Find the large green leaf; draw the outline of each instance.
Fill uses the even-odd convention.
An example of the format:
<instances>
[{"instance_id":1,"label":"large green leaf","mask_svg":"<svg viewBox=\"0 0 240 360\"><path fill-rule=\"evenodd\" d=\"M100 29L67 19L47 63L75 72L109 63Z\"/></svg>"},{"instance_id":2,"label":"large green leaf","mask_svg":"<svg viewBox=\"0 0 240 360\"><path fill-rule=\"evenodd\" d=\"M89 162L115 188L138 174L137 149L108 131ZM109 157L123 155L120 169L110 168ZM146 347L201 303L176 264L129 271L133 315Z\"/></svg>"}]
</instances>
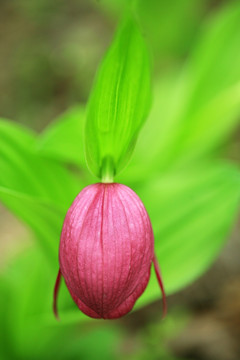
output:
<instances>
[{"instance_id":1,"label":"large green leaf","mask_svg":"<svg viewBox=\"0 0 240 360\"><path fill-rule=\"evenodd\" d=\"M148 53L144 42L140 32L136 24L133 20L128 18L121 26L110 48L101 65L89 100L84 138L88 165L91 171L100 178L104 177L109 170L111 176L117 173L124 167L132 153L137 139L138 133L148 113L150 102L150 69Z\"/></svg>"},{"instance_id":2,"label":"large green leaf","mask_svg":"<svg viewBox=\"0 0 240 360\"><path fill-rule=\"evenodd\" d=\"M56 263L58 245L61 225L67 210L74 198L81 189L83 185L80 179L78 184L76 180L64 167L57 162L50 159L44 159L36 150L36 144L35 135L30 132L26 129L8 121L0 120L0 136L1 140L0 145L0 200L16 215L34 230L47 252L53 256Z\"/></svg>"},{"instance_id":3,"label":"large green leaf","mask_svg":"<svg viewBox=\"0 0 240 360\"><path fill-rule=\"evenodd\" d=\"M83 126L85 118L85 110L83 106L75 106L67 111L48 126L41 135L38 140L38 150L47 157L79 165L81 167L86 167L84 154L83 139Z\"/></svg>"},{"instance_id":4,"label":"large green leaf","mask_svg":"<svg viewBox=\"0 0 240 360\"><path fill-rule=\"evenodd\" d=\"M7 120L0 120L0 166L1 170L0 175L0 185L5 187L31 195L38 196L44 199L50 199L61 206L69 202L69 197L76 193L77 187L77 182L66 170L66 169L57 162L50 159L46 159L37 153L36 148L36 139L34 134L30 133L27 129Z\"/></svg>"},{"instance_id":5,"label":"large green leaf","mask_svg":"<svg viewBox=\"0 0 240 360\"><path fill-rule=\"evenodd\" d=\"M169 71L155 82L154 95L154 101L150 116L140 135L130 166L125 173L131 173L133 178L135 172L137 176L146 176L157 170L177 166L195 161L204 156L212 156L216 154L216 150L223 144L239 122L240 108L240 44L240 2L235 2L217 14L208 21L187 62L182 71L178 67Z\"/></svg>"},{"instance_id":6,"label":"large green leaf","mask_svg":"<svg viewBox=\"0 0 240 360\"><path fill-rule=\"evenodd\" d=\"M174 59L175 62L179 57L186 54L196 37L196 34L199 29L199 24L202 19L204 13L206 13L207 4L210 0L180 0L182 1L176 0L167 1L161 0L138 0L137 10L140 18L144 25L146 35L153 48L155 56L160 63Z\"/></svg>"},{"instance_id":7,"label":"large green leaf","mask_svg":"<svg viewBox=\"0 0 240 360\"><path fill-rule=\"evenodd\" d=\"M66 322L62 321L59 322L54 318L52 310L52 301L54 281L54 275L52 269L39 249L32 249L26 251L22 254L9 266L7 271L0 277L0 287L1 293L0 302L1 306L0 311L0 349L1 359L52 359L53 357L59 359L74 359L78 358L89 359L95 359L100 356L101 358L112 359L112 347L109 347L109 343L116 344L119 340L119 332L113 325L101 323L101 327L90 327L88 324L88 332L85 327L70 325L66 326ZM95 347L91 346L92 341L94 341ZM88 319L84 314L82 318ZM68 295L71 302L70 295Z\"/></svg>"},{"instance_id":8,"label":"large green leaf","mask_svg":"<svg viewBox=\"0 0 240 360\"><path fill-rule=\"evenodd\" d=\"M218 145L234 127L239 119L240 107L240 49L239 45L240 41L240 3L238 2L226 8L212 21L208 23L197 45L194 50L190 60L188 73L189 83L188 88L186 89L187 103L183 104L182 113L180 114L178 123L183 125L176 126L172 141L174 142L173 148L171 152L171 159L177 156L182 157L192 158L208 152Z\"/></svg>"},{"instance_id":9,"label":"large green leaf","mask_svg":"<svg viewBox=\"0 0 240 360\"><path fill-rule=\"evenodd\" d=\"M7 208L26 224L27 224L40 241L43 248L50 258L51 262L57 267L58 257L58 246L62 224L67 210L65 206L60 207L49 201L43 200L40 198L32 196L3 187L0 186L0 200Z\"/></svg>"},{"instance_id":10,"label":"large green leaf","mask_svg":"<svg viewBox=\"0 0 240 360\"><path fill-rule=\"evenodd\" d=\"M181 172L170 172L152 180L136 190L148 209L155 233L155 251L160 264L167 293L171 294L193 281L205 271L216 257L230 233L232 227L240 208L240 172L233 166L226 164L207 164L190 169L186 169ZM152 274L150 283L145 293L138 301L138 305L142 305L160 297L160 292L154 274Z\"/></svg>"}]
</instances>

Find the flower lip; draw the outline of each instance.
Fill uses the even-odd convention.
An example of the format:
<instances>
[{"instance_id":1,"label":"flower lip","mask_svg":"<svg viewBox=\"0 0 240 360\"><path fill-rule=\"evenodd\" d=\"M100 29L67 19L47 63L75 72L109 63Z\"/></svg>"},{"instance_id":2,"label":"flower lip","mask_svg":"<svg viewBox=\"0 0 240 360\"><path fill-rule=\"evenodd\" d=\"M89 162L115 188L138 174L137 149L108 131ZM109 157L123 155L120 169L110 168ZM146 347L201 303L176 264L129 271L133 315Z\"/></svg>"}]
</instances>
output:
<instances>
[{"instance_id":1,"label":"flower lip","mask_svg":"<svg viewBox=\"0 0 240 360\"><path fill-rule=\"evenodd\" d=\"M116 183L97 183L86 187L78 195L68 211L64 221L61 237L59 254L60 268L56 283L54 295L54 305L55 315L57 315L56 301L60 280L62 274L71 295L80 310L90 317L109 319L121 317L130 311L138 298L144 291L149 280L152 261L163 296L163 312L166 313L166 300L160 272L154 252L154 238L151 223L145 207L137 195L127 186Z\"/></svg>"}]
</instances>

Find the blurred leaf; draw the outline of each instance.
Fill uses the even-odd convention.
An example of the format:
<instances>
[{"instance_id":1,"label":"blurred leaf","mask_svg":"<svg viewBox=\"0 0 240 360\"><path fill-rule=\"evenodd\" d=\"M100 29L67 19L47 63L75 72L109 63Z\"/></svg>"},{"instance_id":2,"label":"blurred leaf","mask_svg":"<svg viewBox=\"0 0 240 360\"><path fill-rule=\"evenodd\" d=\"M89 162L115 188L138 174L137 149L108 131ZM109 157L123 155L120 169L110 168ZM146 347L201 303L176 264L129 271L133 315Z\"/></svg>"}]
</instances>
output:
<instances>
[{"instance_id":1,"label":"blurred leaf","mask_svg":"<svg viewBox=\"0 0 240 360\"><path fill-rule=\"evenodd\" d=\"M133 178L134 174L131 165L139 172L139 176L148 176L157 171L190 163L204 156L213 156L215 152L223 143L239 122L240 117L240 44L240 2L235 2L210 19L206 28L195 47L186 65L182 71L176 68L161 76L155 84L153 106L148 120L140 135L130 167L126 172L131 172Z\"/></svg>"},{"instance_id":2,"label":"blurred leaf","mask_svg":"<svg viewBox=\"0 0 240 360\"><path fill-rule=\"evenodd\" d=\"M1 283L6 284L6 290L7 299L5 299L4 310L6 314L4 322L1 322L1 328L5 336L8 341L4 351L7 352L10 359L14 358L18 359L29 358L29 352L35 351L37 353L41 354L42 343L46 343L46 336L50 337L49 329L45 329L45 335L40 327L36 320L34 328L30 322L31 317L35 318L37 313L45 311L51 304L51 297L52 293L46 284L51 283L50 269L46 261L39 250L28 250L14 261L14 263L10 265L1 277Z\"/></svg>"},{"instance_id":3,"label":"blurred leaf","mask_svg":"<svg viewBox=\"0 0 240 360\"><path fill-rule=\"evenodd\" d=\"M26 129L12 123L0 120L0 136L1 140L0 145L0 199L9 209L29 226L33 229L48 253L54 256L57 262L57 251L61 226L65 214L72 201L80 190L82 185L80 181L78 186L75 178L62 166L58 162L43 158L36 151L35 135L31 133Z\"/></svg>"},{"instance_id":4,"label":"blurred leaf","mask_svg":"<svg viewBox=\"0 0 240 360\"><path fill-rule=\"evenodd\" d=\"M193 281L205 271L218 254L231 229L240 207L240 171L228 164L202 164L202 166L162 175L136 190L148 209L155 233L155 251L159 260L167 293L171 294ZM138 305L142 305L159 297L161 294L153 273L150 282L144 294L138 301Z\"/></svg>"},{"instance_id":5,"label":"blurred leaf","mask_svg":"<svg viewBox=\"0 0 240 360\"><path fill-rule=\"evenodd\" d=\"M0 199L4 205L8 208L20 219L32 229L37 237L41 242L46 254L50 255L52 261L57 266L58 257L57 256L59 239L62 225L66 211L65 207L57 207L55 204L48 201L44 201L36 197L27 195L23 193L14 191L0 186Z\"/></svg>"},{"instance_id":6,"label":"blurred leaf","mask_svg":"<svg viewBox=\"0 0 240 360\"><path fill-rule=\"evenodd\" d=\"M180 335L183 331L189 321L190 316L182 310L172 310L171 308L171 313L161 322L161 314L155 316L154 320L152 319L148 322L144 328L137 329L138 349L134 350L134 355L130 357L126 357L126 360L144 360L149 358L149 354L151 354L151 359L154 360L164 359L165 360L185 360L181 357L172 355L171 346L169 346L169 343Z\"/></svg>"},{"instance_id":7,"label":"blurred leaf","mask_svg":"<svg viewBox=\"0 0 240 360\"><path fill-rule=\"evenodd\" d=\"M80 165L82 167L86 167L85 162L83 142L83 126L85 115L85 110L83 106L76 106L67 111L53 122L47 127L39 138L38 148L42 154L43 154L47 157L71 163Z\"/></svg>"},{"instance_id":8,"label":"blurred leaf","mask_svg":"<svg viewBox=\"0 0 240 360\"><path fill-rule=\"evenodd\" d=\"M36 140L35 135L31 134L28 130L20 126L13 122L12 123L6 120L0 120L0 135L1 139L0 146L0 166L1 170L0 177L0 185L26 194L39 196L43 199L50 199L61 206L69 203L69 196L76 192L77 184L76 180L66 170L66 169L57 162L49 159L45 159L36 152Z\"/></svg>"},{"instance_id":9,"label":"blurred leaf","mask_svg":"<svg viewBox=\"0 0 240 360\"><path fill-rule=\"evenodd\" d=\"M114 19L116 16L118 20L119 19L128 11L132 9L134 4L137 1L133 0L113 0L115 1L109 0L102 0L97 2L94 0L90 0L92 4L92 6L96 7L98 11L103 11L105 16L107 15L111 17L111 19L114 15Z\"/></svg>"},{"instance_id":10,"label":"blurred leaf","mask_svg":"<svg viewBox=\"0 0 240 360\"><path fill-rule=\"evenodd\" d=\"M1 333L5 336L0 338L2 352L6 359L50 359L55 358L60 359L74 359L78 358L89 359L95 359L99 356L106 355L106 359L112 359L114 346L109 347L109 342L113 345L119 341L119 331L111 325L101 323L101 328L84 325L78 327L69 325L66 327L64 323L55 320L52 311L52 301L54 281L52 269L47 262L45 258L38 249L31 249L23 254L11 264L5 273L0 277L1 303L2 306L0 312L1 323L0 325ZM54 326L50 325L43 321L45 314L51 314ZM89 345L94 341L94 347ZM88 319L84 314L83 318Z\"/></svg>"},{"instance_id":11,"label":"blurred leaf","mask_svg":"<svg viewBox=\"0 0 240 360\"><path fill-rule=\"evenodd\" d=\"M199 26L200 21L206 11L208 0L180 0L182 1L176 0L167 1L161 0L138 0L138 4L137 11L145 30L146 36L153 49L155 57L158 62L167 62L179 60L179 57L186 54L195 39ZM158 67L159 63L154 64Z\"/></svg>"},{"instance_id":12,"label":"blurred leaf","mask_svg":"<svg viewBox=\"0 0 240 360\"><path fill-rule=\"evenodd\" d=\"M150 103L150 69L148 53L142 37L136 23L131 19L127 19L120 28L110 48L99 69L96 81L89 100L84 141L85 141L86 155L89 168L97 177L102 177L105 167L113 167L113 172L118 173L125 165L129 159L134 148L138 133L147 115Z\"/></svg>"},{"instance_id":13,"label":"blurred leaf","mask_svg":"<svg viewBox=\"0 0 240 360\"><path fill-rule=\"evenodd\" d=\"M178 127L175 131L178 135L174 142L174 149L172 152L172 157L179 156L195 157L210 151L219 144L234 127L239 120L240 106L240 49L239 45L240 41L240 3L238 2L226 8L209 23L202 35L198 44L194 50L189 65L189 73L190 85L187 92L188 100L180 119L185 126Z\"/></svg>"},{"instance_id":14,"label":"blurred leaf","mask_svg":"<svg viewBox=\"0 0 240 360\"><path fill-rule=\"evenodd\" d=\"M184 80L179 86L178 82L179 72L179 67L170 70L161 76L161 79L157 79L153 91L154 97L150 115L141 132L140 133L131 161L125 170L121 174L117 176L116 181L131 184L135 182L140 183L153 176L161 170L161 165L165 158L165 152L161 150L174 128L171 122L171 114L182 100L182 88L184 85ZM178 84L178 91L175 90ZM173 90L178 94L173 94Z\"/></svg>"}]
</instances>

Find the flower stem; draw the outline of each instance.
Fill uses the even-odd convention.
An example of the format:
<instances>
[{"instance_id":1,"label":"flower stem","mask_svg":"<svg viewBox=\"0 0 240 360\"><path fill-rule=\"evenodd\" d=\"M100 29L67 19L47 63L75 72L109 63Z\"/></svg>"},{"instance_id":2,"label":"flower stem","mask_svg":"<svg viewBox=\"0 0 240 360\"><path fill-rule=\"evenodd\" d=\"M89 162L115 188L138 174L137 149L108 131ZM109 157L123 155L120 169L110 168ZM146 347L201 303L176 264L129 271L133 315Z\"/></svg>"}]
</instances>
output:
<instances>
[{"instance_id":1,"label":"flower stem","mask_svg":"<svg viewBox=\"0 0 240 360\"><path fill-rule=\"evenodd\" d=\"M113 161L111 157L108 156L103 159L101 171L101 182L104 183L113 183L114 179L114 168Z\"/></svg>"}]
</instances>

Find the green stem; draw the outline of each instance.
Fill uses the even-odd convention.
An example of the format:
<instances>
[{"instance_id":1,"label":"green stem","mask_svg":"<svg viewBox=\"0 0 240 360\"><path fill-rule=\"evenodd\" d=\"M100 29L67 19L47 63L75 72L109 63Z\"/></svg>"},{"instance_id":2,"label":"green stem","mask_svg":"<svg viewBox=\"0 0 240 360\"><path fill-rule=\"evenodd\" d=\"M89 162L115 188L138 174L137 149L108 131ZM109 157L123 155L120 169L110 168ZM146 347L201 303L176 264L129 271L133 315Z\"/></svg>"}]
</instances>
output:
<instances>
[{"instance_id":1,"label":"green stem","mask_svg":"<svg viewBox=\"0 0 240 360\"><path fill-rule=\"evenodd\" d=\"M114 167L113 163L112 158L108 156L103 159L101 171L101 182L104 183L110 183L114 182Z\"/></svg>"}]
</instances>

